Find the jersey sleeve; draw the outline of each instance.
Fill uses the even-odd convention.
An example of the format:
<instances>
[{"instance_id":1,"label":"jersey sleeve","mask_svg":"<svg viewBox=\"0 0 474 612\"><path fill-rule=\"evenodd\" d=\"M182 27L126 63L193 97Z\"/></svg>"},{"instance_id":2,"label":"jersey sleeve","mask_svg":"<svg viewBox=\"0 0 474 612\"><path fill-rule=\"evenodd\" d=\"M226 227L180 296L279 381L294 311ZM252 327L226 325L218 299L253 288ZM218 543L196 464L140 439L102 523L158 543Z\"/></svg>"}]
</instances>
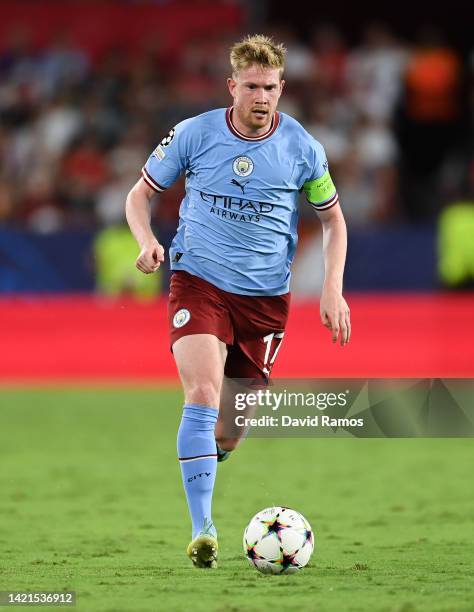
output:
<instances>
[{"instance_id":1,"label":"jersey sleeve","mask_svg":"<svg viewBox=\"0 0 474 612\"><path fill-rule=\"evenodd\" d=\"M327 210L338 203L338 194L329 172L327 158L323 146L317 141L312 139L308 160L310 171L310 176L303 184L302 188L305 193L307 200L316 211Z\"/></svg>"},{"instance_id":2,"label":"jersey sleeve","mask_svg":"<svg viewBox=\"0 0 474 612\"><path fill-rule=\"evenodd\" d=\"M185 120L174 127L170 131L161 141L149 157L142 170L142 176L146 183L157 192L161 192L170 187L183 171L187 169L190 151L192 126L190 124L191 120Z\"/></svg>"}]
</instances>

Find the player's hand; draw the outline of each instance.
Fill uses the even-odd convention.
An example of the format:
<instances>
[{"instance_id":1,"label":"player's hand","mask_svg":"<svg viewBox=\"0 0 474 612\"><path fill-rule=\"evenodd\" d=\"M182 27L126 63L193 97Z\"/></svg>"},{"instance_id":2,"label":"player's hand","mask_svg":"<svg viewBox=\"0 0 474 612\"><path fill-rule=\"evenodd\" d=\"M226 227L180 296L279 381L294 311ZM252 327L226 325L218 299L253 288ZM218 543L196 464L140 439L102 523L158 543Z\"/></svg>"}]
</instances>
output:
<instances>
[{"instance_id":1,"label":"player's hand","mask_svg":"<svg viewBox=\"0 0 474 612\"><path fill-rule=\"evenodd\" d=\"M322 324L332 332L332 339L333 343L337 342L338 337L340 333L340 343L342 347L350 341L351 332L350 311L347 303L339 291L332 289L323 288L320 303L320 312Z\"/></svg>"},{"instance_id":2,"label":"player's hand","mask_svg":"<svg viewBox=\"0 0 474 612\"><path fill-rule=\"evenodd\" d=\"M136 268L147 275L156 271L164 260L164 248L154 239L145 244L136 260Z\"/></svg>"}]
</instances>

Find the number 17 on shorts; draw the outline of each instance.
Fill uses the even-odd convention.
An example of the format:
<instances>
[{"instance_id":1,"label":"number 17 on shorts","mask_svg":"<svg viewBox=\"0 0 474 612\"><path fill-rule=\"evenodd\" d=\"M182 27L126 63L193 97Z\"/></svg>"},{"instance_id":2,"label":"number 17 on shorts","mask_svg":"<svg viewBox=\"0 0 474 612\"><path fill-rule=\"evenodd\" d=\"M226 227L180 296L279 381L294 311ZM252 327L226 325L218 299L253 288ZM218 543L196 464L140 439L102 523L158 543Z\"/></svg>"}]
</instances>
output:
<instances>
[{"instance_id":1,"label":"number 17 on shorts","mask_svg":"<svg viewBox=\"0 0 474 612\"><path fill-rule=\"evenodd\" d=\"M284 332L277 333L273 332L264 337L263 341L265 345L265 350L262 369L263 372L266 376L270 376L271 370L275 361L281 346L284 335Z\"/></svg>"}]
</instances>

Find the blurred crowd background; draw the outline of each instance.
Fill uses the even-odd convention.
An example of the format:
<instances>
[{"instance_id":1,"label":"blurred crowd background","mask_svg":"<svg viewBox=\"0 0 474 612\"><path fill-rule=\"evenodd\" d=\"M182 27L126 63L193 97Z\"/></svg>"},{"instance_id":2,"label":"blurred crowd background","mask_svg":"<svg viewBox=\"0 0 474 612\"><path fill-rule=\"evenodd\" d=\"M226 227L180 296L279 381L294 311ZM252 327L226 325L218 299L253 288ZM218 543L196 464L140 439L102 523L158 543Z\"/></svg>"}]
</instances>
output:
<instances>
[{"instance_id":1,"label":"blurred crowd background","mask_svg":"<svg viewBox=\"0 0 474 612\"><path fill-rule=\"evenodd\" d=\"M107 31L107 45L100 33L104 20L88 25L97 31L95 40L81 35L81 31L58 21L58 26L47 21L52 11L77 11L94 16L94 2L42 3L43 34L39 39L35 24L17 9L22 3L3 3L0 55L0 244L0 292L35 289L12 261L23 245L48 253L49 266L58 258L66 275L67 261L80 263L85 271L82 277L69 269L69 289L88 289L93 281L106 292L117 293L136 288L137 276L129 277L137 249L123 230L125 198L151 151L172 126L184 118L231 104L225 81L229 73L228 48L246 32L266 32L288 48L285 75L286 85L279 109L294 116L324 145L353 241L350 252L354 271L377 265L378 254L408 251L406 259L395 254L401 266L421 266L412 287L470 286L474 277L473 231L474 153L474 51L447 37L440 24L419 23L411 39L402 35L386 19L356 24L356 33L349 41L336 19L325 21L315 17L303 32L289 20L283 22L246 2L101 2L102 11L120 8L133 31L133 15L145 8L156 13L156 22L146 34L144 29L125 44L119 32ZM319 221L301 201L301 245L295 266L294 291L303 295L317 293L322 275ZM156 198L152 221L161 240L167 245L173 236L184 185L180 182ZM353 288L373 288L379 276L362 276L351 277ZM166 271L162 278L145 282L140 292L155 294L166 281ZM175 30L160 28L160 16L165 14L172 24L175 10ZM428 245L433 271L426 270L424 243ZM199 27L192 27L196 7L203 16ZM188 10L187 28L181 16ZM216 24L216 9L223 10Z\"/></svg>"}]
</instances>

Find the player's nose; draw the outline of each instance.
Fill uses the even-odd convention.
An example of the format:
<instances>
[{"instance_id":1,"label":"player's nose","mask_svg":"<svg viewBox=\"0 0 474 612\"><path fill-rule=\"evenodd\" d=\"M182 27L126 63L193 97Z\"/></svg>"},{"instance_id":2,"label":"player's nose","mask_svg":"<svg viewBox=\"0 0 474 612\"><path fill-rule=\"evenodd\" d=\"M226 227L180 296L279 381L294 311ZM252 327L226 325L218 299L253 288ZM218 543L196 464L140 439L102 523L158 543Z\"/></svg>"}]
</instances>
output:
<instances>
[{"instance_id":1,"label":"player's nose","mask_svg":"<svg viewBox=\"0 0 474 612\"><path fill-rule=\"evenodd\" d=\"M261 88L256 90L255 104L259 104L264 105L268 103L266 92L263 88Z\"/></svg>"}]
</instances>

